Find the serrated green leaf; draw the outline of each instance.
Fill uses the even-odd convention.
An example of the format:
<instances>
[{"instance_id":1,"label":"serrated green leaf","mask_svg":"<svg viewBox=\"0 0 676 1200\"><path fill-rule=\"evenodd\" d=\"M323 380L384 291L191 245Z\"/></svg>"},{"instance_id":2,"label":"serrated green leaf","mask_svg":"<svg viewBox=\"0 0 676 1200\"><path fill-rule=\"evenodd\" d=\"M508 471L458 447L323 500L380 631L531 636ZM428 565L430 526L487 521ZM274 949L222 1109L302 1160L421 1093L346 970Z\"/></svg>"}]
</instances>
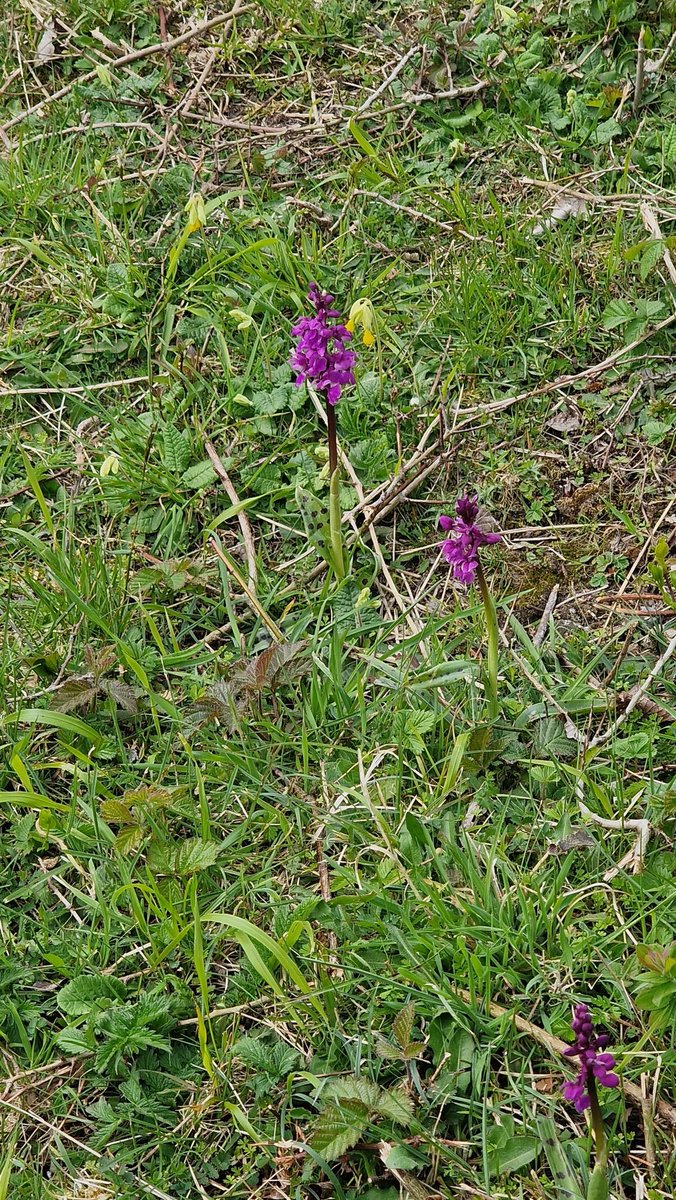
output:
<instances>
[{"instance_id":1,"label":"serrated green leaf","mask_svg":"<svg viewBox=\"0 0 676 1200\"><path fill-rule=\"evenodd\" d=\"M330 1106L322 1113L313 1126L308 1143L328 1161L339 1158L360 1139L367 1125L367 1115L365 1110L353 1113Z\"/></svg>"},{"instance_id":2,"label":"serrated green leaf","mask_svg":"<svg viewBox=\"0 0 676 1200\"><path fill-rule=\"evenodd\" d=\"M397 1014L394 1019L392 1025L392 1031L395 1041L404 1050L410 1043L413 1026L415 1019L415 1004L411 1001L406 1004Z\"/></svg>"},{"instance_id":3,"label":"serrated green leaf","mask_svg":"<svg viewBox=\"0 0 676 1200\"><path fill-rule=\"evenodd\" d=\"M176 475L180 475L186 469L190 456L189 444L183 434L171 425L165 425L162 434L162 456L164 465L169 472Z\"/></svg>"},{"instance_id":4,"label":"serrated green leaf","mask_svg":"<svg viewBox=\"0 0 676 1200\"><path fill-rule=\"evenodd\" d=\"M612 300L606 307L601 318L602 327L608 331L626 324L637 316L633 307L625 300L617 298Z\"/></svg>"},{"instance_id":5,"label":"serrated green leaf","mask_svg":"<svg viewBox=\"0 0 676 1200\"><path fill-rule=\"evenodd\" d=\"M73 678L66 680L52 697L50 704L51 709L66 713L74 710L87 708L97 697L99 690L99 684L89 676L80 678Z\"/></svg>"},{"instance_id":6,"label":"serrated green leaf","mask_svg":"<svg viewBox=\"0 0 676 1200\"><path fill-rule=\"evenodd\" d=\"M377 1084L363 1077L358 1078L351 1076L333 1081L327 1087L324 1094L333 1102L337 1104L351 1103L363 1106L366 1111L373 1109L377 1106L381 1095L381 1089Z\"/></svg>"},{"instance_id":7,"label":"serrated green leaf","mask_svg":"<svg viewBox=\"0 0 676 1200\"><path fill-rule=\"evenodd\" d=\"M219 854L220 848L218 843L195 837L184 840L176 849L174 855L174 869L177 874L182 876L192 874L207 869L215 864Z\"/></svg>"},{"instance_id":8,"label":"serrated green leaf","mask_svg":"<svg viewBox=\"0 0 676 1200\"><path fill-rule=\"evenodd\" d=\"M114 679L112 680L106 680L104 685L107 693L115 702L119 707L131 714L136 714L138 711L138 704L134 690L131 686L120 679Z\"/></svg>"},{"instance_id":9,"label":"serrated green leaf","mask_svg":"<svg viewBox=\"0 0 676 1200\"><path fill-rule=\"evenodd\" d=\"M143 840L144 836L144 831L142 826L138 825L129 825L123 827L118 833L115 839L114 845L116 850L122 854L131 853L139 847Z\"/></svg>"},{"instance_id":10,"label":"serrated green leaf","mask_svg":"<svg viewBox=\"0 0 676 1200\"><path fill-rule=\"evenodd\" d=\"M58 1033L55 1040L60 1049L67 1055L72 1056L91 1054L95 1049L95 1041L93 1035L85 1029L69 1026Z\"/></svg>"},{"instance_id":11,"label":"serrated green leaf","mask_svg":"<svg viewBox=\"0 0 676 1200\"><path fill-rule=\"evenodd\" d=\"M645 281L650 272L653 268L660 260L664 252L664 244L660 239L651 243L644 252L641 258L639 267L641 280Z\"/></svg>"},{"instance_id":12,"label":"serrated green leaf","mask_svg":"<svg viewBox=\"0 0 676 1200\"><path fill-rule=\"evenodd\" d=\"M209 486L216 480L217 476L210 461L206 459L187 468L183 473L181 477L182 484L192 490L199 490Z\"/></svg>"},{"instance_id":13,"label":"serrated green leaf","mask_svg":"<svg viewBox=\"0 0 676 1200\"><path fill-rule=\"evenodd\" d=\"M60 989L56 997L57 1005L67 1016L74 1017L85 1015L123 997L125 993L124 985L110 976L82 975L72 980Z\"/></svg>"},{"instance_id":14,"label":"serrated green leaf","mask_svg":"<svg viewBox=\"0 0 676 1200\"><path fill-rule=\"evenodd\" d=\"M591 136L591 142L598 146L607 145L616 137L622 134L622 127L613 116L611 118L599 123Z\"/></svg>"},{"instance_id":15,"label":"serrated green leaf","mask_svg":"<svg viewBox=\"0 0 676 1200\"><path fill-rule=\"evenodd\" d=\"M101 814L105 820L124 825L137 825L136 818L130 808L121 801L114 799L109 799L102 802L100 806Z\"/></svg>"},{"instance_id":16,"label":"serrated green leaf","mask_svg":"<svg viewBox=\"0 0 676 1200\"><path fill-rule=\"evenodd\" d=\"M377 1103L372 1106L374 1110L378 1115L405 1127L409 1126L413 1118L414 1112L413 1101L403 1084L387 1091L381 1090Z\"/></svg>"}]
</instances>

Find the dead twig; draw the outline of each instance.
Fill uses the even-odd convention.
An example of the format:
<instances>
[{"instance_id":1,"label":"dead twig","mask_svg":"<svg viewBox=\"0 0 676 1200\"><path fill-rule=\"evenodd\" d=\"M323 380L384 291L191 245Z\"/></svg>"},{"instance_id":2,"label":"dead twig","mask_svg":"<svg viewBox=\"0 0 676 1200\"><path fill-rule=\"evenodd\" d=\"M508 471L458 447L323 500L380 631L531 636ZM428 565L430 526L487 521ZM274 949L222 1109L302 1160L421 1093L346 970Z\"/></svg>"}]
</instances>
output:
<instances>
[{"instance_id":1,"label":"dead twig","mask_svg":"<svg viewBox=\"0 0 676 1200\"><path fill-rule=\"evenodd\" d=\"M217 55L217 51L213 49L197 81L186 97L179 105L176 111L176 116L185 116L193 106L197 98L203 90L205 83L214 67Z\"/></svg>"},{"instance_id":2,"label":"dead twig","mask_svg":"<svg viewBox=\"0 0 676 1200\"><path fill-rule=\"evenodd\" d=\"M461 228L458 223L453 224L439 219L431 215L415 209L410 206L393 201L376 192L364 189L355 189L351 196L362 196L376 201L396 211L404 213L417 220L429 223L447 232L462 236L469 240L478 240Z\"/></svg>"},{"instance_id":3,"label":"dead twig","mask_svg":"<svg viewBox=\"0 0 676 1200\"><path fill-rule=\"evenodd\" d=\"M617 731L627 720L635 708L639 705L641 698L645 696L655 678L659 675L666 664L676 650L676 630L672 630L666 647L659 659L644 680L633 692L624 710L605 731L597 734L589 743L590 750L606 742L614 736Z\"/></svg>"},{"instance_id":4,"label":"dead twig","mask_svg":"<svg viewBox=\"0 0 676 1200\"><path fill-rule=\"evenodd\" d=\"M395 66L376 90L371 93L355 112L354 117L359 116L366 112L379 97L398 76L413 56L420 51L420 45L413 45L399 60Z\"/></svg>"},{"instance_id":5,"label":"dead twig","mask_svg":"<svg viewBox=\"0 0 676 1200\"><path fill-rule=\"evenodd\" d=\"M645 54L644 36L645 32L644 27L641 27L638 39L636 71L632 109L634 117L637 116L641 101L644 84Z\"/></svg>"},{"instance_id":6,"label":"dead twig","mask_svg":"<svg viewBox=\"0 0 676 1200\"><path fill-rule=\"evenodd\" d=\"M165 57L167 74L167 90L170 94L175 95L177 90L173 77L171 57L169 50L166 49L168 42L166 13L163 4L158 5L158 16L159 20L161 41L165 47Z\"/></svg>"},{"instance_id":7,"label":"dead twig","mask_svg":"<svg viewBox=\"0 0 676 1200\"><path fill-rule=\"evenodd\" d=\"M231 23L235 17L251 10L254 5L244 4L237 0L232 9L227 13L218 15L200 23L193 28L176 37L165 42L161 41L131 52L109 64L109 69L126 66L158 53L167 54L171 51L220 25ZM5 124L3 131L6 135L8 130L16 126L32 115L42 111L44 107L68 95L73 89L91 81L98 77L98 69L96 68L76 78L60 89L20 113Z\"/></svg>"},{"instance_id":8,"label":"dead twig","mask_svg":"<svg viewBox=\"0 0 676 1200\"><path fill-rule=\"evenodd\" d=\"M548 626L550 617L555 609L558 597L559 585L555 584L551 591L540 619L536 632L533 638L533 643L536 648L540 648L544 640Z\"/></svg>"},{"instance_id":9,"label":"dead twig","mask_svg":"<svg viewBox=\"0 0 676 1200\"><path fill-rule=\"evenodd\" d=\"M227 494L233 506L238 508L237 516L243 539L247 558L248 570L248 584L251 591L255 593L257 581L257 570L255 545L252 528L247 514L240 506L241 502L233 485L211 441L205 441L205 449L215 471L224 485Z\"/></svg>"},{"instance_id":10,"label":"dead twig","mask_svg":"<svg viewBox=\"0 0 676 1200\"><path fill-rule=\"evenodd\" d=\"M650 822L643 818L604 818L590 810L580 799L578 804L581 815L596 824L606 829L622 831L630 830L635 831L637 835L635 844L629 853L614 867L604 875L604 879L607 883L628 864L632 863L634 874L640 873L643 867L651 830Z\"/></svg>"}]
</instances>

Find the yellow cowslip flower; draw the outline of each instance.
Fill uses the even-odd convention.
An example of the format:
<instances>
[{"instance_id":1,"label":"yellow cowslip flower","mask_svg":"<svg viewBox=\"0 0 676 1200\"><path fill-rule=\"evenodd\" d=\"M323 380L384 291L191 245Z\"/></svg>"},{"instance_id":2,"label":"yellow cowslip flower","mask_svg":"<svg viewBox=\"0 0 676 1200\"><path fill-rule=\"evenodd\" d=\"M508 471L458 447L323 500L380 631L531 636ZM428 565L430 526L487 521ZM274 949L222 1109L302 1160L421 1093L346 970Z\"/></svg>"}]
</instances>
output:
<instances>
[{"instance_id":1,"label":"yellow cowslip flower","mask_svg":"<svg viewBox=\"0 0 676 1200\"><path fill-rule=\"evenodd\" d=\"M100 467L100 477L104 478L110 475L117 475L119 471L119 457L113 452L106 457Z\"/></svg>"},{"instance_id":2,"label":"yellow cowslip flower","mask_svg":"<svg viewBox=\"0 0 676 1200\"><path fill-rule=\"evenodd\" d=\"M206 217L205 202L201 193L194 193L189 199L185 207L185 211L188 217L187 230L189 233L196 232L206 224Z\"/></svg>"},{"instance_id":3,"label":"yellow cowslip flower","mask_svg":"<svg viewBox=\"0 0 676 1200\"><path fill-rule=\"evenodd\" d=\"M361 297L352 304L346 324L347 330L352 334L358 326L362 328L362 340L364 345L371 346L375 343L375 335L374 331L376 320L374 308L370 300L365 297Z\"/></svg>"}]
</instances>

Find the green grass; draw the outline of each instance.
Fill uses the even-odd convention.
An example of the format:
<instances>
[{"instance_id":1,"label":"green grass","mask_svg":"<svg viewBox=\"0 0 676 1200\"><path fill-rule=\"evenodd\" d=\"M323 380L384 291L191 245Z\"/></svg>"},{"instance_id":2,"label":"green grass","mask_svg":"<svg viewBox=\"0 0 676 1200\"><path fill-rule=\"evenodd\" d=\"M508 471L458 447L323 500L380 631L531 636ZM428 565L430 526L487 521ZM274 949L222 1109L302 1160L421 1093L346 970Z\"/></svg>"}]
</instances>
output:
<instances>
[{"instance_id":1,"label":"green grass","mask_svg":"<svg viewBox=\"0 0 676 1200\"><path fill-rule=\"evenodd\" d=\"M462 6L267 0L171 53L171 80L158 53L120 69L96 31L126 51L159 41L158 7L139 0L66 0L55 19L56 58L36 66L37 10L15 2L0 23L0 119L8 128L0 165L0 519L2 526L0 677L0 1199L236 1198L575 1197L584 1194L590 1153L586 1124L560 1096L570 1069L551 1039L569 1039L571 1004L587 999L611 1039L623 1079L672 1104L676 1079L673 935L676 659L669 657L625 722L626 701L668 649L675 607L670 566L676 378L670 359L676 291L663 256L676 237L673 57L651 74L633 113L636 46L643 26L649 58L658 59L674 31L674 4L485 5L465 24ZM341 311L366 294L377 312L377 346L359 348L357 383L338 405L338 436L366 496L378 499L419 446L431 471L375 523L378 550L362 524L345 521L350 572L339 587L322 568L320 528L329 505L325 442L311 398L290 381L290 333L311 279L334 292ZM482 679L486 637L478 594L453 587L437 554L437 518L466 486L479 492L506 536L485 560L502 627L498 721L489 723ZM654 1118L614 1090L601 1095L611 1142L611 1196L671 1197L676 1179L673 1133L664 1107ZM258 575L253 603L240 584L248 568L239 514L251 522ZM586 199L586 208L542 229L561 191ZM168 10L170 38L204 15L187 1ZM375 102L358 111L412 46L421 47ZM636 818L651 823L645 860L632 863ZM205 443L213 442L239 500L229 496L210 463ZM540 647L532 640L553 585L559 596ZM67 83L72 90L37 115L15 119ZM186 230L196 193L207 205L201 229ZM214 50L214 62L187 113L180 110ZM450 87L476 93L431 101L410 98ZM343 473L342 510L356 507L359 494ZM645 228L645 203L659 223L661 239ZM266 654L278 633L294 650ZM580 374L637 341L606 368Z\"/></svg>"}]
</instances>

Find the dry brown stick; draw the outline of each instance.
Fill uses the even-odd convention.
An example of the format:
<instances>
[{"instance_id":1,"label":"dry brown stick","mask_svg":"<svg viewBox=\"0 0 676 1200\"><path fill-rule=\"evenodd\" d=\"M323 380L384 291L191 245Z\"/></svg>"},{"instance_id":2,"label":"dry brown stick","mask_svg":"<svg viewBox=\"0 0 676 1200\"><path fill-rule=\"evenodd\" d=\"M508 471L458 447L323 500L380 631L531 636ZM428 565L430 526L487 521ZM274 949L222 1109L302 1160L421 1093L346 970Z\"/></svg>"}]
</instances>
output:
<instances>
[{"instance_id":1,"label":"dry brown stick","mask_svg":"<svg viewBox=\"0 0 676 1200\"><path fill-rule=\"evenodd\" d=\"M663 243L663 252L662 257L672 282L676 285L676 267L671 256L668 245L664 241L663 235L656 215L647 201L640 203L640 212L643 223L646 229L655 240Z\"/></svg>"},{"instance_id":2,"label":"dry brown stick","mask_svg":"<svg viewBox=\"0 0 676 1200\"><path fill-rule=\"evenodd\" d=\"M210 55L197 81L186 97L178 107L176 111L176 116L183 116L189 112L198 96L204 87L205 83L215 64L217 53L214 49Z\"/></svg>"},{"instance_id":3,"label":"dry brown stick","mask_svg":"<svg viewBox=\"0 0 676 1200\"><path fill-rule=\"evenodd\" d=\"M244 510L240 509L237 513L246 553L248 568L248 584L251 591L255 593L257 578L256 551L252 528L248 516ZM232 504L237 507L241 502L233 485L212 443L208 439L205 443L205 449L215 471L221 480Z\"/></svg>"},{"instance_id":4,"label":"dry brown stick","mask_svg":"<svg viewBox=\"0 0 676 1200\"><path fill-rule=\"evenodd\" d=\"M440 220L432 215L422 212L410 206L393 201L376 192L365 189L355 189L351 196L361 196L375 200L396 211L405 213L415 219L424 221L447 232L464 237L465 239L474 241L479 240L462 229L458 223L454 224Z\"/></svg>"},{"instance_id":5,"label":"dry brown stick","mask_svg":"<svg viewBox=\"0 0 676 1200\"><path fill-rule=\"evenodd\" d=\"M637 115L641 102L644 84L645 52L644 36L645 32L644 27L641 27L638 40L636 71L632 109L635 118Z\"/></svg>"},{"instance_id":6,"label":"dry brown stick","mask_svg":"<svg viewBox=\"0 0 676 1200\"><path fill-rule=\"evenodd\" d=\"M479 80L475 84L464 87L449 89L437 92L428 92L408 95L405 99L391 105L375 110L373 116L381 116L407 108L414 107L427 102L436 102L464 96L475 95L489 86L489 80Z\"/></svg>"},{"instance_id":7,"label":"dry brown stick","mask_svg":"<svg viewBox=\"0 0 676 1200\"><path fill-rule=\"evenodd\" d=\"M561 1040L517 1013L513 1013L494 1002L489 1002L487 1006L490 1015L497 1018L508 1017L519 1031L525 1033L548 1050L563 1056L567 1048L567 1044ZM643 1111L643 1100L641 1089L630 1081L622 1080L620 1086L626 1097L639 1111ZM656 1113L667 1123L676 1129L676 1108L665 1100L656 1099ZM466 1003L474 1007L478 999L465 989L454 987L454 992Z\"/></svg>"},{"instance_id":8,"label":"dry brown stick","mask_svg":"<svg viewBox=\"0 0 676 1200\"><path fill-rule=\"evenodd\" d=\"M366 99L355 112L354 116L357 117L365 113L401 72L406 65L414 55L420 51L421 47L417 44L412 47L400 58L395 66L388 74L381 84Z\"/></svg>"},{"instance_id":9,"label":"dry brown stick","mask_svg":"<svg viewBox=\"0 0 676 1200\"><path fill-rule=\"evenodd\" d=\"M175 95L177 90L173 77L171 57L169 50L166 50L165 56L167 75L167 90L170 94ZM166 14L163 4L158 5L158 14L160 29L160 35L162 43L166 47L168 42Z\"/></svg>"},{"instance_id":10,"label":"dry brown stick","mask_svg":"<svg viewBox=\"0 0 676 1200\"><path fill-rule=\"evenodd\" d=\"M536 648L540 648L546 635L550 617L554 610L558 597L559 585L555 584L551 591L540 619L533 641Z\"/></svg>"},{"instance_id":11,"label":"dry brown stick","mask_svg":"<svg viewBox=\"0 0 676 1200\"><path fill-rule=\"evenodd\" d=\"M235 17L251 10L255 5L243 4L236 0L234 6L228 13L217 15L197 25L193 28L166 42L160 42L131 52L109 64L109 69L126 66L157 53L166 54L191 40L220 25L231 23ZM66 96L76 87L89 82L98 77L98 70L94 69L78 77L57 91L20 113L5 124L4 132L14 127L30 116L40 111L46 106Z\"/></svg>"}]
</instances>

